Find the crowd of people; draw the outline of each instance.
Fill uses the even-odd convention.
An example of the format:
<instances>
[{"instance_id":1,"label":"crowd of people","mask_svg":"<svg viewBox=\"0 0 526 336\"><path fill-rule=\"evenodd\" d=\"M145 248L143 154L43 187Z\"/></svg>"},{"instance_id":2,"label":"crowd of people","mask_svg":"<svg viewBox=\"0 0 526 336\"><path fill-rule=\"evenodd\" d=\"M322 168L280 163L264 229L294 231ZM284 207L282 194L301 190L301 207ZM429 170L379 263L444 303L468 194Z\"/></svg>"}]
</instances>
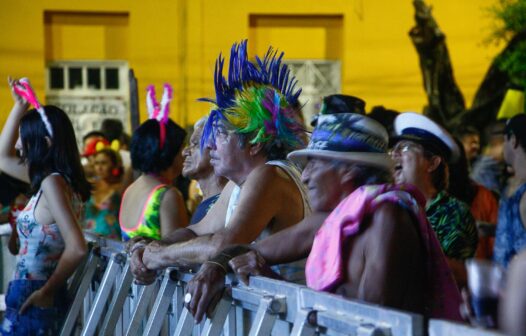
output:
<instances>
[{"instance_id":1,"label":"crowd of people","mask_svg":"<svg viewBox=\"0 0 526 336\"><path fill-rule=\"evenodd\" d=\"M307 132L299 100L301 89L282 60L283 54L270 49L263 58L249 59L246 40L232 46L228 74L224 75L224 58L217 58L214 76L215 98L202 99L212 104L211 113L196 122L191 135L168 117L173 88L165 84L161 102L157 101L153 85L147 88L148 119L135 130L129 139L115 120L104 121L101 130L84 135L82 152L78 152L71 122L60 108L40 105L27 79L9 80L15 104L0 134L0 171L29 185L27 204L15 197L25 192L18 189L4 206L16 209L9 248L17 257L16 271L6 296L7 311L0 331L1 335L52 334L60 322L61 310L67 307L64 285L88 250L81 230L125 241L136 283L152 284L161 270L172 265L202 264L199 271L188 284L185 302L198 322L211 311L223 292L226 275L231 271L246 284L254 274L305 284L313 289L441 319L461 322L462 291L468 283L465 261L474 258L492 260L509 273L501 299L501 327L511 334L525 334L526 291L521 286L526 272L526 115L520 114L506 121L497 121L483 132L469 127L449 131L426 116L410 112L400 113L378 107L367 115L363 99L339 94L324 97L319 113L311 123L313 132ZM200 194L198 204L192 207L174 183L181 178L194 181Z\"/></svg>"}]
</instances>

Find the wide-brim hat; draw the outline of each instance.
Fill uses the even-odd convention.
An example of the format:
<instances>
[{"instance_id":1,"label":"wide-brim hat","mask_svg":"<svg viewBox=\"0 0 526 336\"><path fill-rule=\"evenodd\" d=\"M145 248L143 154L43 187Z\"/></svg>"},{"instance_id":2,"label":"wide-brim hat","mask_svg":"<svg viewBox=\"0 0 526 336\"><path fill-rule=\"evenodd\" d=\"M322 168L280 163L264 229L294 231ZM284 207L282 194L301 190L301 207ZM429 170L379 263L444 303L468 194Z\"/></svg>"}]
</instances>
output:
<instances>
[{"instance_id":1,"label":"wide-brim hat","mask_svg":"<svg viewBox=\"0 0 526 336\"><path fill-rule=\"evenodd\" d=\"M383 126L372 119L360 114L350 113L340 113L334 114L320 115L316 126L313 131L309 144L305 149L297 150L289 153L288 158L303 166L310 157L327 159L345 162L361 163L389 170L393 168L393 162L391 158L387 153L388 141L388 136L387 132Z\"/></svg>"},{"instance_id":2,"label":"wide-brim hat","mask_svg":"<svg viewBox=\"0 0 526 336\"><path fill-rule=\"evenodd\" d=\"M420 144L432 152L443 157L450 162L456 162L460 156L460 150L453 137L448 131L424 115L413 112L405 112L397 116L394 122L394 129L396 136L392 138L391 144L394 144L402 140L409 140Z\"/></svg>"}]
</instances>

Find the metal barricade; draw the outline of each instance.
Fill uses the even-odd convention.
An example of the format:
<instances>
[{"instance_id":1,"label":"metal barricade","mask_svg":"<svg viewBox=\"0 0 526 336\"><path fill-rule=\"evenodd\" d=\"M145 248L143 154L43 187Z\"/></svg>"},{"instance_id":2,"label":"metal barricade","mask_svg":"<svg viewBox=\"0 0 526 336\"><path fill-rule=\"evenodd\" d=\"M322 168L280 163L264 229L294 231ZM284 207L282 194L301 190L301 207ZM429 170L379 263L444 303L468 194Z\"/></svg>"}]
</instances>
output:
<instances>
[{"instance_id":1,"label":"metal barricade","mask_svg":"<svg viewBox=\"0 0 526 336\"><path fill-rule=\"evenodd\" d=\"M432 319L429 323L429 336L447 336L451 335L474 336L504 336L504 334L494 331L484 329L474 328L464 324L457 323L441 320L436 320Z\"/></svg>"},{"instance_id":2,"label":"metal barricade","mask_svg":"<svg viewBox=\"0 0 526 336\"><path fill-rule=\"evenodd\" d=\"M183 295L186 284L195 274L188 268L169 268L162 273L157 282L149 286L140 286L133 283L127 256L122 252L123 243L90 236L94 245L84 265L77 273L76 280L71 281L71 291L75 291L75 299L67 317L61 335L160 335L226 335L230 336L283 335L305 336L316 335L398 336L419 336L427 334L422 316L374 305L347 300L338 296L314 291L304 286L257 276L250 278L250 286L239 284L230 275L227 279L225 293L211 315L198 325L183 303ZM429 336L456 335L479 335L496 336L501 334L472 328L468 326L439 320L431 320L429 326ZM93 300L84 300L87 296Z\"/></svg>"}]
</instances>

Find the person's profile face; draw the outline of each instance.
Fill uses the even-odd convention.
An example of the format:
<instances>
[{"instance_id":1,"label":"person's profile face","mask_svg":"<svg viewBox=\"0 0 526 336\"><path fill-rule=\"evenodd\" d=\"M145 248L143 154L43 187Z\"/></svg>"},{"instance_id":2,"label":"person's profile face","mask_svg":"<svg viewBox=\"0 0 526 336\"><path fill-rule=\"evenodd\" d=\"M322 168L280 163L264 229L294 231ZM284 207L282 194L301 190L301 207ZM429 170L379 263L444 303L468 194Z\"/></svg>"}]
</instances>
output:
<instances>
[{"instance_id":1,"label":"person's profile face","mask_svg":"<svg viewBox=\"0 0 526 336\"><path fill-rule=\"evenodd\" d=\"M206 146L201 152L200 143L203 130L203 126L198 126L194 131L190 138L189 143L182 152L184 160L182 172L185 177L193 179L199 178L201 174L211 171L210 156L209 157L210 149Z\"/></svg>"},{"instance_id":2,"label":"person's profile face","mask_svg":"<svg viewBox=\"0 0 526 336\"><path fill-rule=\"evenodd\" d=\"M476 134L469 134L462 137L462 141L461 141L465 151L467 160L471 161L476 158L476 157L479 153L480 147L480 137Z\"/></svg>"},{"instance_id":3,"label":"person's profile face","mask_svg":"<svg viewBox=\"0 0 526 336\"><path fill-rule=\"evenodd\" d=\"M237 170L240 165L240 160L244 160L246 148L241 148L239 144L239 137L233 130L228 130L222 122L217 122L214 126L214 140L212 144L211 140L208 145L210 152L210 162L214 169L215 174L218 176L231 177Z\"/></svg>"},{"instance_id":4,"label":"person's profile face","mask_svg":"<svg viewBox=\"0 0 526 336\"><path fill-rule=\"evenodd\" d=\"M341 200L341 194L338 187L341 183L341 174L335 167L334 163L329 160L314 158L308 158L308 161L302 173L302 182L307 186L312 209L316 211L328 212L333 210Z\"/></svg>"},{"instance_id":5,"label":"person's profile face","mask_svg":"<svg viewBox=\"0 0 526 336\"><path fill-rule=\"evenodd\" d=\"M393 176L395 183L399 184L403 183L418 184L419 180L424 172L424 166L426 159L424 155L424 150L423 146L415 142L407 140L403 140L396 143L390 151L390 154L395 164Z\"/></svg>"}]
</instances>

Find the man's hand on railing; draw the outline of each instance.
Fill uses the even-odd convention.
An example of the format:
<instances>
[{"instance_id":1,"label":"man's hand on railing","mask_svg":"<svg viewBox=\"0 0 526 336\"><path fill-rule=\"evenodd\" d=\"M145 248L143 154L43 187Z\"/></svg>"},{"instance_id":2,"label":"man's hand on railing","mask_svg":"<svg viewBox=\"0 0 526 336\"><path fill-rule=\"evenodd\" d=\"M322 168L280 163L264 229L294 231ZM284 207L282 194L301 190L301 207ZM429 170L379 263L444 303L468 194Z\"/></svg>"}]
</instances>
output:
<instances>
[{"instance_id":1,"label":"man's hand on railing","mask_svg":"<svg viewBox=\"0 0 526 336\"><path fill-rule=\"evenodd\" d=\"M224 268L217 264L209 262L205 262L198 273L188 282L185 297L185 302L187 309L191 312L195 319L196 323L200 323L206 313L209 317L222 296L225 286L225 280L226 274Z\"/></svg>"},{"instance_id":2,"label":"man's hand on railing","mask_svg":"<svg viewBox=\"0 0 526 336\"><path fill-rule=\"evenodd\" d=\"M137 236L129 240L125 243L125 252L131 255L134 251L135 249L140 248L145 246L153 240L142 236L141 236Z\"/></svg>"},{"instance_id":3,"label":"man's hand on railing","mask_svg":"<svg viewBox=\"0 0 526 336\"><path fill-rule=\"evenodd\" d=\"M238 279L247 285L249 284L249 277L257 275L265 276L271 278L280 278L269 266L264 258L260 254L256 249L236 257L230 260L229 265L235 273Z\"/></svg>"},{"instance_id":4,"label":"man's hand on railing","mask_svg":"<svg viewBox=\"0 0 526 336\"><path fill-rule=\"evenodd\" d=\"M163 243L159 241L153 241L145 246L144 252L142 256L142 261L147 268L151 270L159 270L167 266L161 263L161 255L162 251L168 244Z\"/></svg>"},{"instance_id":5,"label":"man's hand on railing","mask_svg":"<svg viewBox=\"0 0 526 336\"><path fill-rule=\"evenodd\" d=\"M144 251L144 247L141 247L134 250L131 255L130 260L130 267L136 283L143 285L148 285L154 282L157 276L157 272L148 269L143 263L142 258Z\"/></svg>"}]
</instances>

